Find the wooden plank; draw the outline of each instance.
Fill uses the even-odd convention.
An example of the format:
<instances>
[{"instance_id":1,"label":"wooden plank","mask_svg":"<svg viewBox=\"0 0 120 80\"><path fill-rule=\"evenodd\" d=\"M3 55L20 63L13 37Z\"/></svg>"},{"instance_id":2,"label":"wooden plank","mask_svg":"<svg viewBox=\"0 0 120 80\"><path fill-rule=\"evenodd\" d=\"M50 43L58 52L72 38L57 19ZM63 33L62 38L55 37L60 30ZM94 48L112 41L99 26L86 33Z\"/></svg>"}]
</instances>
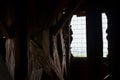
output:
<instances>
[{"instance_id":1,"label":"wooden plank","mask_svg":"<svg viewBox=\"0 0 120 80\"><path fill-rule=\"evenodd\" d=\"M6 39L6 45L5 43L6 47L6 64L10 74L13 80L14 80L15 72L15 40L13 39Z\"/></svg>"},{"instance_id":2,"label":"wooden plank","mask_svg":"<svg viewBox=\"0 0 120 80\"><path fill-rule=\"evenodd\" d=\"M54 63L60 72L61 72L61 66L58 53L57 44L57 37L55 36L53 36L53 57L54 55L53 59Z\"/></svg>"},{"instance_id":3,"label":"wooden plank","mask_svg":"<svg viewBox=\"0 0 120 80\"><path fill-rule=\"evenodd\" d=\"M87 41L87 55L89 70L89 79L92 80L102 80L102 75L104 74L102 74L103 58L103 47L102 32L102 20L101 13L97 8L97 7L90 6L90 2L89 5L87 7L86 23Z\"/></svg>"},{"instance_id":4,"label":"wooden plank","mask_svg":"<svg viewBox=\"0 0 120 80\"><path fill-rule=\"evenodd\" d=\"M29 80L41 80L42 76L42 67L41 69L35 70L32 71L31 75Z\"/></svg>"},{"instance_id":5,"label":"wooden plank","mask_svg":"<svg viewBox=\"0 0 120 80\"><path fill-rule=\"evenodd\" d=\"M30 40L29 45L29 49L30 47L29 51L28 55L29 55L29 77L31 74L33 69L37 69L37 70L41 68L46 72L49 77L51 77L51 79L49 80L53 80L57 75L57 79L62 80L64 80L63 77L61 70L60 62L59 61L59 57L57 49L57 46L55 38L53 38L53 55L54 55L53 59L51 58L50 51L49 35L49 30L43 30L42 33L42 35L36 37L41 37L42 39L39 43L34 40ZM37 66L34 66L35 65Z\"/></svg>"},{"instance_id":6,"label":"wooden plank","mask_svg":"<svg viewBox=\"0 0 120 80\"><path fill-rule=\"evenodd\" d=\"M61 58L63 58L62 63L62 71L63 75L67 76L67 71L66 58L66 50L64 42L63 34L63 30L61 28L60 33L60 35L62 48L62 53L63 57ZM65 72L65 73L64 74L64 72Z\"/></svg>"}]
</instances>

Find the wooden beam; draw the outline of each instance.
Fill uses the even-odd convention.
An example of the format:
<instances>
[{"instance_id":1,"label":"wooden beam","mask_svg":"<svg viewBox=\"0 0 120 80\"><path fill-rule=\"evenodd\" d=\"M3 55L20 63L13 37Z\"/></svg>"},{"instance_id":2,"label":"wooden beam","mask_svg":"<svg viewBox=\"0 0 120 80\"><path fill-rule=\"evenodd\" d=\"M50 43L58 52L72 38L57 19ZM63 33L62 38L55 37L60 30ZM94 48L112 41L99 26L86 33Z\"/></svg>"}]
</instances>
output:
<instances>
[{"instance_id":1,"label":"wooden beam","mask_svg":"<svg viewBox=\"0 0 120 80\"><path fill-rule=\"evenodd\" d=\"M107 31L108 35L107 37L108 41L108 58L109 62L108 60L109 64L110 76L112 79L110 80L119 80L120 78L119 74L120 68L120 61L119 63L120 59L120 48L119 50L120 42L120 34L119 36L120 32L119 29L120 31L120 21L119 23L120 15L119 16L120 12L118 12L118 8L112 8L114 9L109 9L106 13L108 20L108 27Z\"/></svg>"},{"instance_id":2,"label":"wooden beam","mask_svg":"<svg viewBox=\"0 0 120 80\"><path fill-rule=\"evenodd\" d=\"M78 1L74 2L71 4L67 10L65 10L65 14L63 14L62 18L58 21L53 32L53 35L56 35L59 31L60 29L69 18L71 18L74 12L74 10L75 10L79 7L80 3L81 2Z\"/></svg>"},{"instance_id":3,"label":"wooden beam","mask_svg":"<svg viewBox=\"0 0 120 80\"><path fill-rule=\"evenodd\" d=\"M87 13L86 18L86 31L87 29L86 33L87 31L86 37L87 35L87 56L88 60L89 72L89 80L102 80L102 65L103 51L102 32L102 20L100 11L97 9L99 7L92 5L91 7L91 4L96 4L94 3L93 3L88 0L87 8L87 12L85 13Z\"/></svg>"},{"instance_id":4,"label":"wooden beam","mask_svg":"<svg viewBox=\"0 0 120 80\"><path fill-rule=\"evenodd\" d=\"M63 29L61 29L60 32L61 45L62 49L62 56L63 54L62 59L62 72L65 78L66 77L67 79L67 70L66 57L66 49L63 36Z\"/></svg>"}]
</instances>

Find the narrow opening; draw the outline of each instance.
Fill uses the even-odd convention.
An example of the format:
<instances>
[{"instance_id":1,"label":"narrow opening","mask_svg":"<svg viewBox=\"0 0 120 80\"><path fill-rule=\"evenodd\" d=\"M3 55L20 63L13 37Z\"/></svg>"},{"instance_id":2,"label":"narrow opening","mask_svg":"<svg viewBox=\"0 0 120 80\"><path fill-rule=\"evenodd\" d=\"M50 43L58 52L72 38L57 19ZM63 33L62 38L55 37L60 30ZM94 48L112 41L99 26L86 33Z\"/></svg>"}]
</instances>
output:
<instances>
[{"instance_id":1,"label":"narrow opening","mask_svg":"<svg viewBox=\"0 0 120 80\"><path fill-rule=\"evenodd\" d=\"M76 15L73 15L71 22L71 26L73 27L71 27L73 32L73 36L72 34L73 39L71 45L71 51L74 57L86 57L87 56L86 51L86 17L85 16L81 17L77 17Z\"/></svg>"},{"instance_id":2,"label":"narrow opening","mask_svg":"<svg viewBox=\"0 0 120 80\"><path fill-rule=\"evenodd\" d=\"M102 27L103 39L103 57L107 57L108 53L108 42L106 38L107 35L106 30L108 26L107 23L107 17L105 13L102 13Z\"/></svg>"},{"instance_id":3,"label":"narrow opening","mask_svg":"<svg viewBox=\"0 0 120 80\"><path fill-rule=\"evenodd\" d=\"M73 15L71 22L71 23L73 34L72 36L73 38L71 45L71 52L74 57L87 57L86 41L86 16L78 17L75 15ZM106 38L107 34L106 35L107 23L107 18L105 14L106 13L102 13L102 23L103 37L103 57L107 57L108 52L107 47L108 49L108 43Z\"/></svg>"}]
</instances>

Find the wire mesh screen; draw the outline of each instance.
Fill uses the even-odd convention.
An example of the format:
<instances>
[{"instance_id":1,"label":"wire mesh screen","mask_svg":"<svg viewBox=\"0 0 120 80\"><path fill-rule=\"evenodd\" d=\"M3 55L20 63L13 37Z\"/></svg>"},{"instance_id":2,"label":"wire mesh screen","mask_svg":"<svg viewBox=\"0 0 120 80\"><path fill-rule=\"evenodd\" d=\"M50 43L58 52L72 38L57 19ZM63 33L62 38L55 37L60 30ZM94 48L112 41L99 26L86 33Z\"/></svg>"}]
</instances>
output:
<instances>
[{"instance_id":1,"label":"wire mesh screen","mask_svg":"<svg viewBox=\"0 0 120 80\"><path fill-rule=\"evenodd\" d=\"M102 12L102 24L103 36L103 57L107 57L108 51L108 42L106 38L107 35L106 30L108 26L107 25L107 17L104 12L103 14Z\"/></svg>"},{"instance_id":2,"label":"wire mesh screen","mask_svg":"<svg viewBox=\"0 0 120 80\"><path fill-rule=\"evenodd\" d=\"M71 45L71 51L74 57L87 57L86 44L86 17L85 16L81 17L77 17L76 15L73 15L71 22L73 34L72 36L73 38ZM107 34L106 35L107 23L107 18L105 14L103 12L102 15L102 22L103 36L103 57L106 57L108 53L107 47L108 49L108 43L106 38Z\"/></svg>"},{"instance_id":3,"label":"wire mesh screen","mask_svg":"<svg viewBox=\"0 0 120 80\"><path fill-rule=\"evenodd\" d=\"M86 57L86 17L78 17L75 15L74 15L71 22L73 33L72 38L73 36L73 40L71 44L71 51L73 55L73 56L78 57Z\"/></svg>"}]
</instances>

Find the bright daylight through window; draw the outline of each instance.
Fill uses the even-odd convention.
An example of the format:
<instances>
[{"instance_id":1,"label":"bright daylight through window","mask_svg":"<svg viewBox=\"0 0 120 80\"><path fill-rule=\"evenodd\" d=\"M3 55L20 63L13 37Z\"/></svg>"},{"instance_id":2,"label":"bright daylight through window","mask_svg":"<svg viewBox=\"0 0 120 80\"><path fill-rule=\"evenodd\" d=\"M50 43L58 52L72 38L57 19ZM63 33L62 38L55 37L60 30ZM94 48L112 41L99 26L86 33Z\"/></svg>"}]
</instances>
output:
<instances>
[{"instance_id":1,"label":"bright daylight through window","mask_svg":"<svg viewBox=\"0 0 120 80\"><path fill-rule=\"evenodd\" d=\"M71 51L74 57L87 57L87 52L86 49L87 51L86 46L86 17L85 16L79 17L78 17L75 15L73 15L71 22L73 34L72 36L73 38L71 45ZM107 18L105 14L106 13L102 13L102 23L103 37L103 57L106 57L108 53L107 47L108 49L108 43L106 38L107 34L106 35L107 23Z\"/></svg>"}]
</instances>

